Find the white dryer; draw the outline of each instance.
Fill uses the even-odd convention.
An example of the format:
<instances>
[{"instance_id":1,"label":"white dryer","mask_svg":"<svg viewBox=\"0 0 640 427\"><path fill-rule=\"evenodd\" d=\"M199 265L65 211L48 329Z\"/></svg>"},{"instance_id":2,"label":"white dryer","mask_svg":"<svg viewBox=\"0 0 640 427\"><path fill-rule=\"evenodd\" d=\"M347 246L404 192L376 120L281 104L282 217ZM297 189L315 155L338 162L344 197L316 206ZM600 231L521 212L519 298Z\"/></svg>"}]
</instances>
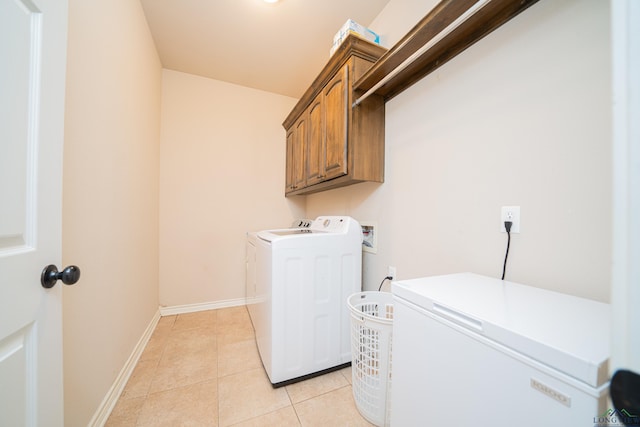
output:
<instances>
[{"instance_id":1,"label":"white dryer","mask_svg":"<svg viewBox=\"0 0 640 427\"><path fill-rule=\"evenodd\" d=\"M247 300L250 316L254 326L258 348L265 369L274 388L346 366L351 362L348 306L346 302L348 296L361 290L362 260L362 233L360 225L352 218L344 216L323 216L294 228L247 233Z\"/></svg>"}]
</instances>

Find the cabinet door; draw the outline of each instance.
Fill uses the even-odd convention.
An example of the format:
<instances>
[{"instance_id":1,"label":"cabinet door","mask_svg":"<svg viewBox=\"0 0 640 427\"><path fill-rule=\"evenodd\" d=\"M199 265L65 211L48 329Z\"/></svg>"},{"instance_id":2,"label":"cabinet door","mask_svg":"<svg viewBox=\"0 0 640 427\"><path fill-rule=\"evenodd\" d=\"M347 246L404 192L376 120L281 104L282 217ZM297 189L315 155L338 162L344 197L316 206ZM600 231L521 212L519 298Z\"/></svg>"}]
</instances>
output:
<instances>
[{"instance_id":1,"label":"cabinet door","mask_svg":"<svg viewBox=\"0 0 640 427\"><path fill-rule=\"evenodd\" d=\"M302 115L287 132L286 137L286 173L285 194L306 187L307 183L305 171L305 163L307 147L307 128L308 118L306 110Z\"/></svg>"},{"instance_id":2,"label":"cabinet door","mask_svg":"<svg viewBox=\"0 0 640 427\"><path fill-rule=\"evenodd\" d=\"M325 146L323 158L324 164L325 180L347 174L347 130L348 114L350 106L348 104L349 99L348 92L349 88L348 79L348 75L349 61L335 76L325 87L323 91L323 97L325 116Z\"/></svg>"},{"instance_id":3,"label":"cabinet door","mask_svg":"<svg viewBox=\"0 0 640 427\"><path fill-rule=\"evenodd\" d=\"M287 193L294 190L294 172L295 168L294 149L295 126L287 131L286 136L286 160L285 193Z\"/></svg>"},{"instance_id":4,"label":"cabinet door","mask_svg":"<svg viewBox=\"0 0 640 427\"><path fill-rule=\"evenodd\" d=\"M305 164L305 152L307 135L306 130L307 122L305 113L298 121L294 124L295 129L295 136L292 141L293 157L293 189L300 189L306 187L305 170L304 166Z\"/></svg>"},{"instance_id":5,"label":"cabinet door","mask_svg":"<svg viewBox=\"0 0 640 427\"><path fill-rule=\"evenodd\" d=\"M322 93L318 94L309 107L308 114L308 119L306 163L306 180L308 186L322 181L324 177L324 161L323 157L324 149L324 112L322 98Z\"/></svg>"}]
</instances>

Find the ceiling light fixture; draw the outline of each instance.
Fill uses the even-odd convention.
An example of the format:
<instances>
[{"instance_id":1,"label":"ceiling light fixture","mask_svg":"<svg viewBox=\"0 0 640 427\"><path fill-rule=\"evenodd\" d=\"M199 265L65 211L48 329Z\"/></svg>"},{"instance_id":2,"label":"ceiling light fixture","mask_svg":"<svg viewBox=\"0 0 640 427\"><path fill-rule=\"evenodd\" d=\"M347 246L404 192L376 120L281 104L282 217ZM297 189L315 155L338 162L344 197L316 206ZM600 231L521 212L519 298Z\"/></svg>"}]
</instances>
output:
<instances>
[{"instance_id":1,"label":"ceiling light fixture","mask_svg":"<svg viewBox=\"0 0 640 427\"><path fill-rule=\"evenodd\" d=\"M275 3L279 1L280 0L263 0L264 2L269 3Z\"/></svg>"}]
</instances>

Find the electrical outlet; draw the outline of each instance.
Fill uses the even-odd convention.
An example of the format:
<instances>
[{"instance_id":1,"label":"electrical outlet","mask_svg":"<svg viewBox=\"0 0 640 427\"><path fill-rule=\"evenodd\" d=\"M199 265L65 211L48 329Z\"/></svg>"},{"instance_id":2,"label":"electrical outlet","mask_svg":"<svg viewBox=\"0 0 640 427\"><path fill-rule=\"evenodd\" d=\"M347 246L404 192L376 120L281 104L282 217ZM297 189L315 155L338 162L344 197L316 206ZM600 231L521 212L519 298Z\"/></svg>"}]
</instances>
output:
<instances>
[{"instance_id":1,"label":"electrical outlet","mask_svg":"<svg viewBox=\"0 0 640 427\"><path fill-rule=\"evenodd\" d=\"M391 280L395 280L396 278L396 267L393 266L389 266L388 269L388 276L392 277L391 278Z\"/></svg>"},{"instance_id":2,"label":"electrical outlet","mask_svg":"<svg viewBox=\"0 0 640 427\"><path fill-rule=\"evenodd\" d=\"M503 206L501 210L500 229L501 232L506 232L504 224L505 221L511 221L512 223L510 233L520 233L520 206Z\"/></svg>"}]
</instances>

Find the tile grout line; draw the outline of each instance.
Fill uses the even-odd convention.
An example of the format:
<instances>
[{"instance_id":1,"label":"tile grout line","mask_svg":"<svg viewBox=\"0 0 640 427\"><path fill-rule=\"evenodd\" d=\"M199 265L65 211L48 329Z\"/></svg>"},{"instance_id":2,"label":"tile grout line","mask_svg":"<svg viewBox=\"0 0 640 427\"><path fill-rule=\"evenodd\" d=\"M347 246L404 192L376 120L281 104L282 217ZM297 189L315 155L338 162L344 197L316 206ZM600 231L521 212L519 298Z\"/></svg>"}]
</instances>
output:
<instances>
[{"instance_id":1,"label":"tile grout line","mask_svg":"<svg viewBox=\"0 0 640 427\"><path fill-rule=\"evenodd\" d=\"M295 414L298 421L299 426L302 426L302 422L299 415L292 398L288 388L289 387L285 386L285 390L289 399L291 406L294 411L294 415Z\"/></svg>"},{"instance_id":2,"label":"tile grout line","mask_svg":"<svg viewBox=\"0 0 640 427\"><path fill-rule=\"evenodd\" d=\"M216 354L216 404L217 408L216 415L216 426L220 427L221 423L220 416L221 411L220 386L220 357L219 334L218 311L216 310L214 311L215 315L214 328L215 332Z\"/></svg>"},{"instance_id":3,"label":"tile grout line","mask_svg":"<svg viewBox=\"0 0 640 427\"><path fill-rule=\"evenodd\" d=\"M167 338L163 339L160 354L158 358L154 367L152 376L148 386L145 391L144 398L141 405L139 410L136 415L135 426L139 425L140 418L142 414L142 410L147 402L150 394L151 387L155 378L157 371L159 365L165 350L167 344L168 338L172 330L175 323L175 317L169 331L167 334ZM158 329L158 325L157 323L152 335L156 333ZM146 350L149 344L148 341L144 349ZM138 365L140 362L138 360Z\"/></svg>"}]
</instances>

